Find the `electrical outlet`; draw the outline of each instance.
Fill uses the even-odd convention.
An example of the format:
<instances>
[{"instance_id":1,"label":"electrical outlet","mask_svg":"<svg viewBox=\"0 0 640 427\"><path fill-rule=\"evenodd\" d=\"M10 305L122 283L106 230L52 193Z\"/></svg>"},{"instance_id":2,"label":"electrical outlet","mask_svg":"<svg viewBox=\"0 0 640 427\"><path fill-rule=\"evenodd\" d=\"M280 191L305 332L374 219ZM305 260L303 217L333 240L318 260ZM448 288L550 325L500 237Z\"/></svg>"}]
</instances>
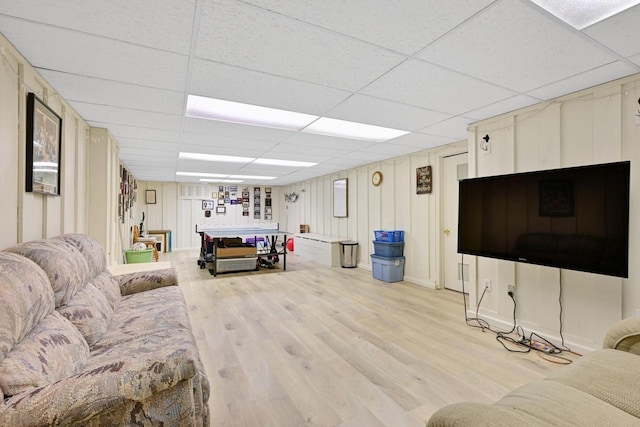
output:
<instances>
[{"instance_id":1,"label":"electrical outlet","mask_svg":"<svg viewBox=\"0 0 640 427\"><path fill-rule=\"evenodd\" d=\"M489 279L484 279L483 282L485 288L487 292L491 292L491 280Z\"/></svg>"},{"instance_id":2,"label":"electrical outlet","mask_svg":"<svg viewBox=\"0 0 640 427\"><path fill-rule=\"evenodd\" d=\"M513 295L511 296L515 296L515 286L513 285L508 285L508 294Z\"/></svg>"}]
</instances>

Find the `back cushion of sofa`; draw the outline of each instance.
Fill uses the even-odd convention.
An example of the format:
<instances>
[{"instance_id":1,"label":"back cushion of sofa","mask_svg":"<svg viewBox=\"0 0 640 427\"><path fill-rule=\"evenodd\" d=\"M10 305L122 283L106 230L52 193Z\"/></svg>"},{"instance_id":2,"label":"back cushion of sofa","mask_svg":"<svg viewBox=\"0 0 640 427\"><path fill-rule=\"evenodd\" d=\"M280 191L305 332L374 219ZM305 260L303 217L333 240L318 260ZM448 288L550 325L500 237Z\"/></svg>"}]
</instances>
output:
<instances>
[{"instance_id":1,"label":"back cushion of sofa","mask_svg":"<svg viewBox=\"0 0 640 427\"><path fill-rule=\"evenodd\" d=\"M86 259L89 270L90 277L95 277L106 269L106 258L104 250L97 240L85 234L72 233L68 233L57 237L55 239L64 241L79 250Z\"/></svg>"},{"instance_id":2,"label":"back cushion of sofa","mask_svg":"<svg viewBox=\"0 0 640 427\"><path fill-rule=\"evenodd\" d=\"M100 274L92 279L90 283L94 285L97 289L101 291L109 303L113 310L115 310L121 300L121 295L120 286L116 280L111 274L108 270L106 270Z\"/></svg>"},{"instance_id":3,"label":"back cushion of sofa","mask_svg":"<svg viewBox=\"0 0 640 427\"><path fill-rule=\"evenodd\" d=\"M54 292L56 305L58 307L66 305L75 294L88 282L89 274L87 263L84 256L73 246L68 244L61 240L51 239L24 243L4 250L6 251L20 254L32 260L44 270L48 277Z\"/></svg>"},{"instance_id":4,"label":"back cushion of sofa","mask_svg":"<svg viewBox=\"0 0 640 427\"><path fill-rule=\"evenodd\" d=\"M43 386L82 372L87 362L89 351L88 345L80 333L70 322L54 310L20 341L0 363L0 387L6 396L12 396L34 388Z\"/></svg>"},{"instance_id":5,"label":"back cushion of sofa","mask_svg":"<svg viewBox=\"0 0 640 427\"><path fill-rule=\"evenodd\" d=\"M69 303L64 306L57 309L57 311L73 324L80 332L90 346L97 342L104 333L113 314L113 309L102 292L96 288L93 284L89 283L74 296Z\"/></svg>"},{"instance_id":6,"label":"back cushion of sofa","mask_svg":"<svg viewBox=\"0 0 640 427\"><path fill-rule=\"evenodd\" d=\"M34 263L28 259L13 253L0 252L0 361L2 361L17 343L50 313L54 310L54 295L48 279L44 272Z\"/></svg>"}]
</instances>

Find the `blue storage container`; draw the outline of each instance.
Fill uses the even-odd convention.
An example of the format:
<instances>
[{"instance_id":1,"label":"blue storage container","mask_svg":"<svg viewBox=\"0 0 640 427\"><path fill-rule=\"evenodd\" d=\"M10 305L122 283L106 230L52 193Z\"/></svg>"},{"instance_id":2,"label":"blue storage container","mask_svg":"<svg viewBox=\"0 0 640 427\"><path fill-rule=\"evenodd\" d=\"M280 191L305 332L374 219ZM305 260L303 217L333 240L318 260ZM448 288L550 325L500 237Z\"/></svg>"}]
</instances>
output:
<instances>
[{"instance_id":1,"label":"blue storage container","mask_svg":"<svg viewBox=\"0 0 640 427\"><path fill-rule=\"evenodd\" d=\"M404 265L405 257L392 257L394 258L382 257L371 253L372 269L374 278L380 280L387 282L397 282L403 280L404 270Z\"/></svg>"},{"instance_id":2,"label":"blue storage container","mask_svg":"<svg viewBox=\"0 0 640 427\"><path fill-rule=\"evenodd\" d=\"M373 241L375 255L386 257L399 257L403 256L404 242L389 242Z\"/></svg>"},{"instance_id":3,"label":"blue storage container","mask_svg":"<svg viewBox=\"0 0 640 427\"><path fill-rule=\"evenodd\" d=\"M391 242L404 242L404 231L400 230L374 230L374 236L376 241Z\"/></svg>"}]
</instances>

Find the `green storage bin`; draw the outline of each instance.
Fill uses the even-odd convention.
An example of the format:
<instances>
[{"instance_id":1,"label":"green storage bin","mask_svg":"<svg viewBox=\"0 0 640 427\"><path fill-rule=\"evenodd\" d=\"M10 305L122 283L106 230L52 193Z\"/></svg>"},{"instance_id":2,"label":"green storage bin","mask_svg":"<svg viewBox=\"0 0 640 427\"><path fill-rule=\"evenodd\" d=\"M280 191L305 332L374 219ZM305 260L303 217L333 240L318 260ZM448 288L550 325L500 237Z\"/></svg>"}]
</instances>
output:
<instances>
[{"instance_id":1,"label":"green storage bin","mask_svg":"<svg viewBox=\"0 0 640 427\"><path fill-rule=\"evenodd\" d=\"M153 249L147 249L145 250L138 250L140 251L129 250L125 251L126 262L127 264L153 262Z\"/></svg>"}]
</instances>

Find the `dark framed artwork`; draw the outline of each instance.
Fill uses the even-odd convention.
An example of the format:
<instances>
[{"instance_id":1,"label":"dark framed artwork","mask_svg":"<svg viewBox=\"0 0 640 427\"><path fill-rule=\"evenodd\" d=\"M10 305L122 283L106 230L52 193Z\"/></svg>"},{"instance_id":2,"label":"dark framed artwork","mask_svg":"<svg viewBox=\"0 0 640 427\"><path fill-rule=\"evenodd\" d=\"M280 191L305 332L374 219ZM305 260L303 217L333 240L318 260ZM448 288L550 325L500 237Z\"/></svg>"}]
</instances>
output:
<instances>
[{"instance_id":1,"label":"dark framed artwork","mask_svg":"<svg viewBox=\"0 0 640 427\"><path fill-rule=\"evenodd\" d=\"M561 179L557 180L544 180L539 182L539 212L540 216L574 216L575 212L574 202L573 181L569 179Z\"/></svg>"},{"instance_id":2,"label":"dark framed artwork","mask_svg":"<svg viewBox=\"0 0 640 427\"><path fill-rule=\"evenodd\" d=\"M416 169L416 194L431 194L433 186L432 173L432 166L424 166Z\"/></svg>"},{"instance_id":3,"label":"dark framed artwork","mask_svg":"<svg viewBox=\"0 0 640 427\"><path fill-rule=\"evenodd\" d=\"M61 149L62 119L33 93L27 94L26 139L26 191L30 192L60 196Z\"/></svg>"}]
</instances>

